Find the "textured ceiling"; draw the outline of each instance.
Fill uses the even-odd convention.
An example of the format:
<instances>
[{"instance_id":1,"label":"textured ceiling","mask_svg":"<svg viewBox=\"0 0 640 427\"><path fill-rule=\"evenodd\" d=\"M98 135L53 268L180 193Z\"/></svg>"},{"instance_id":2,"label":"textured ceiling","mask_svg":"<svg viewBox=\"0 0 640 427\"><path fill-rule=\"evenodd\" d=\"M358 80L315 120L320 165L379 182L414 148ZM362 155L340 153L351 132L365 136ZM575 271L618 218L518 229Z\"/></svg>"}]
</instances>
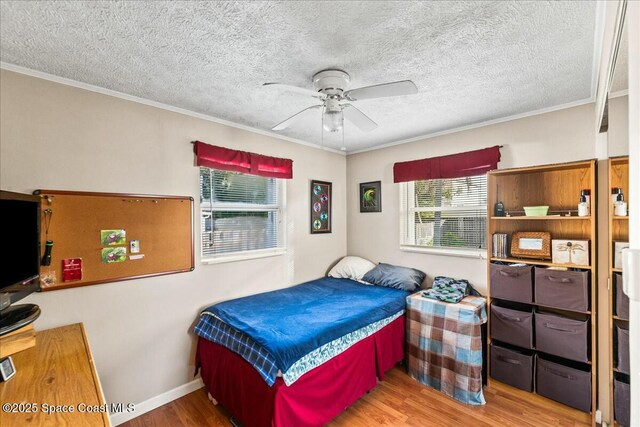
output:
<instances>
[{"instance_id":1,"label":"textured ceiling","mask_svg":"<svg viewBox=\"0 0 640 427\"><path fill-rule=\"evenodd\" d=\"M317 71L331 67L343 69L352 75L352 88L403 79L414 80L420 94L354 103L380 126L367 134L346 123L343 144L352 151L485 121L591 98L596 2L559 1L351 2L98 2L62 1L51 2L1 1L0 57L2 61L201 113L264 130L315 102L302 96L261 89L262 82L275 81L312 88L311 77ZM283 131L282 135L335 148L344 146L334 133L321 140L320 113Z\"/></svg>"}]
</instances>

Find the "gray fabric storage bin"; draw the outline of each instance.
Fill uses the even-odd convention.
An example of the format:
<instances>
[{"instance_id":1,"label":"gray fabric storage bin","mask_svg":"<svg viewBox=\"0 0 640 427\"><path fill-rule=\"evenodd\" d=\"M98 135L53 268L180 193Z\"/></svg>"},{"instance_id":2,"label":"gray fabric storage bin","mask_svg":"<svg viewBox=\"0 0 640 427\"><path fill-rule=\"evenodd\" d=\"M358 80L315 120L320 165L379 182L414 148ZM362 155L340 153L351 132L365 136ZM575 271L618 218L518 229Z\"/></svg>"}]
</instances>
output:
<instances>
[{"instance_id":1,"label":"gray fabric storage bin","mask_svg":"<svg viewBox=\"0 0 640 427\"><path fill-rule=\"evenodd\" d=\"M535 294L535 302L539 304L551 307L584 312L589 311L589 303L588 272L584 271L568 271L550 270L543 268L535 267L535 280L534 284Z\"/></svg>"},{"instance_id":2,"label":"gray fabric storage bin","mask_svg":"<svg viewBox=\"0 0 640 427\"><path fill-rule=\"evenodd\" d=\"M528 312L510 309L491 304L490 334L493 339L528 349L533 349L533 311Z\"/></svg>"},{"instance_id":3,"label":"gray fabric storage bin","mask_svg":"<svg viewBox=\"0 0 640 427\"><path fill-rule=\"evenodd\" d=\"M589 324L588 320L576 320L562 316L547 313L535 312L535 336L536 350L565 358L582 362L589 362L589 343Z\"/></svg>"},{"instance_id":4,"label":"gray fabric storage bin","mask_svg":"<svg viewBox=\"0 0 640 427\"><path fill-rule=\"evenodd\" d=\"M536 358L536 392L541 395L569 406L585 412L589 412L591 408L591 373L569 366L564 365L546 360L537 355Z\"/></svg>"},{"instance_id":5,"label":"gray fabric storage bin","mask_svg":"<svg viewBox=\"0 0 640 427\"><path fill-rule=\"evenodd\" d=\"M526 303L533 303L533 266L514 266L502 265L490 263L490 295L495 298Z\"/></svg>"},{"instance_id":6,"label":"gray fabric storage bin","mask_svg":"<svg viewBox=\"0 0 640 427\"><path fill-rule=\"evenodd\" d=\"M620 318L627 320L629 320L629 299L627 295L623 291L623 275L619 273L615 273L615 292L616 290L615 306L614 313Z\"/></svg>"},{"instance_id":7,"label":"gray fabric storage bin","mask_svg":"<svg viewBox=\"0 0 640 427\"><path fill-rule=\"evenodd\" d=\"M630 369L629 340L629 331L620 327L616 325L616 336L617 348L616 367L618 371L628 374L630 373Z\"/></svg>"},{"instance_id":8,"label":"gray fabric storage bin","mask_svg":"<svg viewBox=\"0 0 640 427\"><path fill-rule=\"evenodd\" d=\"M497 344L491 343L490 348L491 357L490 374L492 378L499 381L512 386L529 392L533 391L533 376L534 358L533 354L527 354L496 345Z\"/></svg>"},{"instance_id":9,"label":"gray fabric storage bin","mask_svg":"<svg viewBox=\"0 0 640 427\"><path fill-rule=\"evenodd\" d=\"M614 416L617 423L625 427L630 427L630 385L615 378L614 383Z\"/></svg>"}]
</instances>

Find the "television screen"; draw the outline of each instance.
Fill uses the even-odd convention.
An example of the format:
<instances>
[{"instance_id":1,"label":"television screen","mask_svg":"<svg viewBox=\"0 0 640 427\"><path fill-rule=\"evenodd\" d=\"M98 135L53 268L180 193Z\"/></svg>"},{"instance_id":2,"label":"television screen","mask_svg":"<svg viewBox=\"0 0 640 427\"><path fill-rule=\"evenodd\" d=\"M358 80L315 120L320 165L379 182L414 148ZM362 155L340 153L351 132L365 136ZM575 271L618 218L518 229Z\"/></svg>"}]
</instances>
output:
<instances>
[{"instance_id":1,"label":"television screen","mask_svg":"<svg viewBox=\"0 0 640 427\"><path fill-rule=\"evenodd\" d=\"M0 199L0 211L2 218L3 228L7 231L11 238L3 243L3 254L0 258L0 292L14 291L7 288L13 285L18 285L15 291L19 291L21 283L39 275L39 206L38 197L3 191Z\"/></svg>"}]
</instances>

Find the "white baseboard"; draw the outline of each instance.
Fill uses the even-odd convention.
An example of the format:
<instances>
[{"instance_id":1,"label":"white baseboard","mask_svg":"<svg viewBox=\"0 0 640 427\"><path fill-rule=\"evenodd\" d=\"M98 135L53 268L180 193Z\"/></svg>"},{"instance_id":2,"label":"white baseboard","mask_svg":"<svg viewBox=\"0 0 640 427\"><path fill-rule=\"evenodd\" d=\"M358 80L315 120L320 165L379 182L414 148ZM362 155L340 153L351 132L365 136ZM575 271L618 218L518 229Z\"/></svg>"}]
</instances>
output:
<instances>
[{"instance_id":1,"label":"white baseboard","mask_svg":"<svg viewBox=\"0 0 640 427\"><path fill-rule=\"evenodd\" d=\"M150 411L199 389L205 386L201 378L198 378L190 382L177 387L140 403L135 405L134 411L128 412L123 412L110 415L110 421L113 426L117 426Z\"/></svg>"}]
</instances>

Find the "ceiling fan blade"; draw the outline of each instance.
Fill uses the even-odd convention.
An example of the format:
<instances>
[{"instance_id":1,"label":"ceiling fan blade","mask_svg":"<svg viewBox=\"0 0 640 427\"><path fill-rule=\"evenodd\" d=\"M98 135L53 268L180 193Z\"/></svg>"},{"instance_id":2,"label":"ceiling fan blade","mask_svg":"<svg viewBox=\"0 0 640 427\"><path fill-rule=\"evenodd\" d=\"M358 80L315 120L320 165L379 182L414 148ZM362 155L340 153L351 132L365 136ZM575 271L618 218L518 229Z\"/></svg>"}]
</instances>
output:
<instances>
[{"instance_id":1,"label":"ceiling fan blade","mask_svg":"<svg viewBox=\"0 0 640 427\"><path fill-rule=\"evenodd\" d=\"M280 83L265 83L261 86L264 88L273 88L294 93L315 97L321 99L326 98L326 95L322 93L309 89L299 87Z\"/></svg>"},{"instance_id":2,"label":"ceiling fan blade","mask_svg":"<svg viewBox=\"0 0 640 427\"><path fill-rule=\"evenodd\" d=\"M302 116L308 114L311 110L318 109L323 107L323 105L314 105L303 110L297 113L276 125L271 130L277 131L285 129L298 120L302 118Z\"/></svg>"},{"instance_id":3,"label":"ceiling fan blade","mask_svg":"<svg viewBox=\"0 0 640 427\"><path fill-rule=\"evenodd\" d=\"M345 118L351 122L357 127L361 130L367 132L375 129L378 125L371 119L361 111L354 106L350 104L345 104L343 107L343 114Z\"/></svg>"},{"instance_id":4,"label":"ceiling fan blade","mask_svg":"<svg viewBox=\"0 0 640 427\"><path fill-rule=\"evenodd\" d=\"M407 95L418 93L418 89L414 83L410 80L405 80L394 82L376 85L353 89L344 93L344 96L348 99L352 101L385 97Z\"/></svg>"}]
</instances>

